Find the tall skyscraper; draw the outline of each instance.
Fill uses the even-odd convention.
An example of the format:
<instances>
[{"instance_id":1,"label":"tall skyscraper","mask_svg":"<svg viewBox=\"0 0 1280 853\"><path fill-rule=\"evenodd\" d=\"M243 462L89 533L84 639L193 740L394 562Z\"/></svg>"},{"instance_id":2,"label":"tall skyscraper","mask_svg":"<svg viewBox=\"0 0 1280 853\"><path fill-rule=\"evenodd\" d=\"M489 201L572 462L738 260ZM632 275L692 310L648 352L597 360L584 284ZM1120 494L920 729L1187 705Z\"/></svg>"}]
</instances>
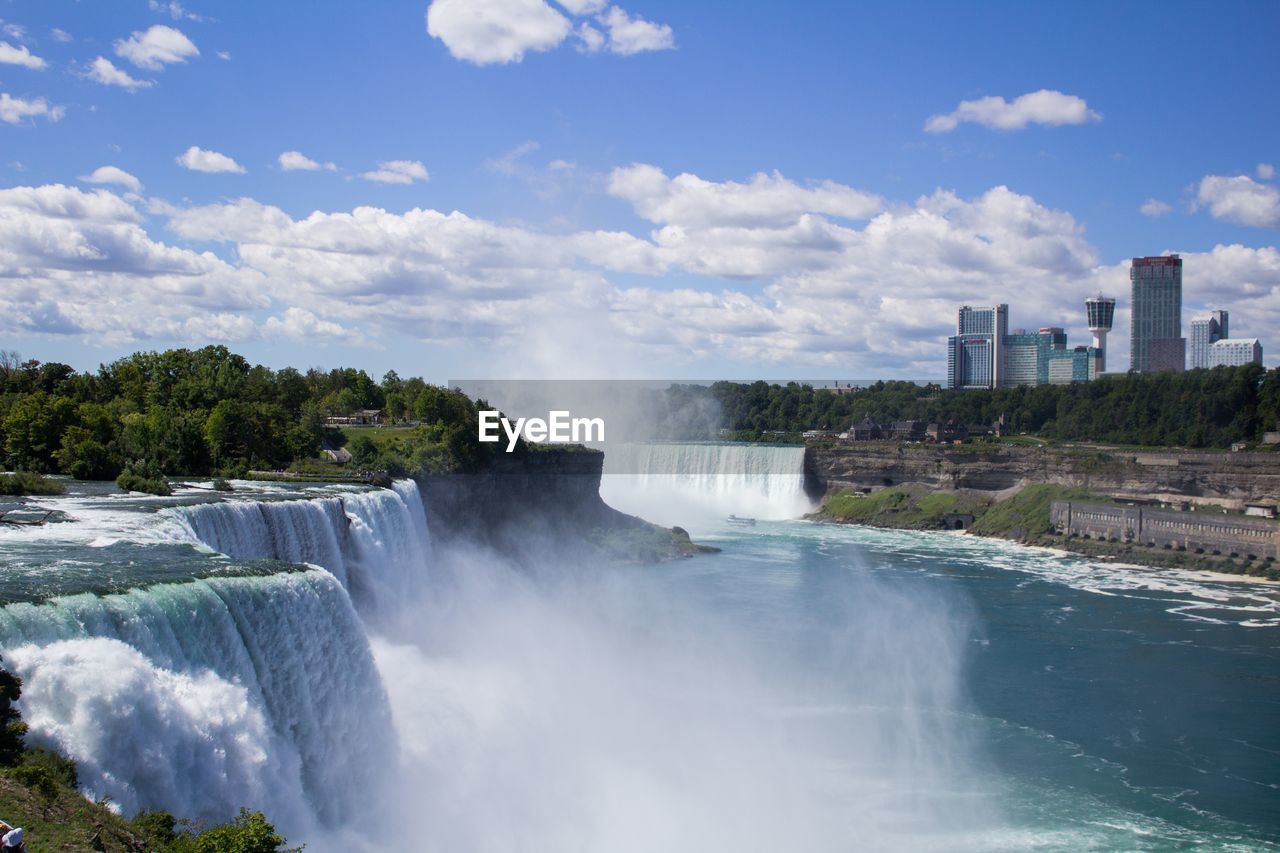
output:
<instances>
[{"instance_id":1,"label":"tall skyscraper","mask_svg":"<svg viewBox=\"0 0 1280 853\"><path fill-rule=\"evenodd\" d=\"M1211 345L1220 340L1229 338L1229 313L1225 310L1218 310L1211 313L1208 319L1193 320L1191 324L1190 337L1189 368L1211 368Z\"/></svg>"},{"instance_id":2,"label":"tall skyscraper","mask_svg":"<svg viewBox=\"0 0 1280 853\"><path fill-rule=\"evenodd\" d=\"M998 388L1002 382L1004 366L1003 345L1008 332L1008 304L986 307L961 306L957 318L957 334L948 339L948 386L954 388Z\"/></svg>"},{"instance_id":3,"label":"tall skyscraper","mask_svg":"<svg viewBox=\"0 0 1280 853\"><path fill-rule=\"evenodd\" d=\"M1093 335L1093 347L1098 352L1095 373L1101 373L1105 371L1106 354L1106 337L1113 325L1115 306L1115 299L1100 295L1086 299L1086 305L1088 320L1088 327Z\"/></svg>"},{"instance_id":4,"label":"tall skyscraper","mask_svg":"<svg viewBox=\"0 0 1280 853\"><path fill-rule=\"evenodd\" d=\"M1184 370L1186 343L1181 334L1182 282L1182 259L1177 255L1133 258L1130 273L1132 288L1131 306L1130 369L1141 372Z\"/></svg>"}]
</instances>

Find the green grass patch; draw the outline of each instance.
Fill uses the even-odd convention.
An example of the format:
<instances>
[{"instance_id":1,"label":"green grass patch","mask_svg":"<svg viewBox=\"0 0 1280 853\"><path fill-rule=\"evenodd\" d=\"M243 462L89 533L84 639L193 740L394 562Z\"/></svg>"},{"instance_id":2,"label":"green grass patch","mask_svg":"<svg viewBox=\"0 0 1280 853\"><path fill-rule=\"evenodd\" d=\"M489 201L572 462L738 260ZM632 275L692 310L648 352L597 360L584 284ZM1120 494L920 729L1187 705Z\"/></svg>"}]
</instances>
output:
<instances>
[{"instance_id":1,"label":"green grass patch","mask_svg":"<svg viewBox=\"0 0 1280 853\"><path fill-rule=\"evenodd\" d=\"M1066 500L1108 503L1109 499L1097 497L1082 489L1065 487L1051 484L1037 484L1026 487L1013 496L995 504L974 523L970 529L974 534L1007 538L1024 539L1042 536L1054 532L1050 519L1050 510L1053 502Z\"/></svg>"},{"instance_id":2,"label":"green grass patch","mask_svg":"<svg viewBox=\"0 0 1280 853\"><path fill-rule=\"evenodd\" d=\"M979 516L986 511L987 503L981 498L958 492L933 492L922 486L907 485L887 488L863 496L847 490L829 499L814 516L819 519L897 528L926 530L944 528L944 517L949 514L969 514Z\"/></svg>"},{"instance_id":3,"label":"green grass patch","mask_svg":"<svg viewBox=\"0 0 1280 853\"><path fill-rule=\"evenodd\" d=\"M380 449L394 444L408 437L413 437L416 431L422 431L424 427L341 427L340 430L344 436L348 445L357 437L364 436L373 441Z\"/></svg>"}]
</instances>

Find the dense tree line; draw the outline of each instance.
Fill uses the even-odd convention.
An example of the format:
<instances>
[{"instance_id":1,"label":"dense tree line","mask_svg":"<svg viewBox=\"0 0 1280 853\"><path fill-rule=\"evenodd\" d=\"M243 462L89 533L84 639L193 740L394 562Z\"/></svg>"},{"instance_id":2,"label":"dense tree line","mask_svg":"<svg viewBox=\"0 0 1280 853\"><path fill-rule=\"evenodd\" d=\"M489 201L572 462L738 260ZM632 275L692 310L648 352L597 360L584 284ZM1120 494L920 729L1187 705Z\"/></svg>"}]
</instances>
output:
<instances>
[{"instance_id":1,"label":"dense tree line","mask_svg":"<svg viewBox=\"0 0 1280 853\"><path fill-rule=\"evenodd\" d=\"M955 391L903 381L878 382L859 392L838 394L797 383L780 384L719 382L709 386L675 386L667 393L676 408L707 397L719 405L722 427L746 436L774 430L795 433L813 429L843 431L867 415L881 425L911 419L933 422L953 420L966 425L989 425L1003 415L1009 430L1058 440L1093 441L1152 446L1225 447L1236 441L1259 441L1265 431L1275 430L1280 413L1280 368L1268 371L1258 365L1179 372L1106 376L1092 382L965 391Z\"/></svg>"},{"instance_id":2,"label":"dense tree line","mask_svg":"<svg viewBox=\"0 0 1280 853\"><path fill-rule=\"evenodd\" d=\"M277 469L317 455L323 444L341 445L341 434L325 425L327 416L348 416L361 409L382 409L393 419L424 423L396 458L384 459L375 454L364 461L398 469L468 467L481 463L492 446L475 443L477 404L458 392L430 385L420 378L402 379L392 370L377 382L364 371L350 368L275 371L249 362L221 345L201 348L137 353L83 374L64 364L23 361L13 352L0 352L0 463L13 470L70 474L80 479L114 479L128 467L171 475L239 474L247 469Z\"/></svg>"}]
</instances>

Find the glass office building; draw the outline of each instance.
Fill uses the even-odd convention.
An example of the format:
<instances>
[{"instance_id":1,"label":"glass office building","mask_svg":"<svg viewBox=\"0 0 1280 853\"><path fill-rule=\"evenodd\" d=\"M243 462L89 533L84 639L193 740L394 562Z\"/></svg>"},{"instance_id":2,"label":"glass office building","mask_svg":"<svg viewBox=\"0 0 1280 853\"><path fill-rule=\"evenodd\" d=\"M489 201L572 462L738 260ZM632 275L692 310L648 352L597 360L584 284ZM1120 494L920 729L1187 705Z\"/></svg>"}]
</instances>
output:
<instances>
[{"instance_id":1,"label":"glass office building","mask_svg":"<svg viewBox=\"0 0 1280 853\"><path fill-rule=\"evenodd\" d=\"M1130 273L1132 292L1131 300L1130 369L1142 372L1185 369L1185 341L1181 334L1182 284L1182 259L1177 255L1133 258Z\"/></svg>"},{"instance_id":2,"label":"glass office building","mask_svg":"<svg viewBox=\"0 0 1280 853\"><path fill-rule=\"evenodd\" d=\"M1006 303L988 307L961 306L957 316L957 334L948 338L948 388L998 388L1002 381L1004 363L1003 348L1008 331L1008 307Z\"/></svg>"}]
</instances>

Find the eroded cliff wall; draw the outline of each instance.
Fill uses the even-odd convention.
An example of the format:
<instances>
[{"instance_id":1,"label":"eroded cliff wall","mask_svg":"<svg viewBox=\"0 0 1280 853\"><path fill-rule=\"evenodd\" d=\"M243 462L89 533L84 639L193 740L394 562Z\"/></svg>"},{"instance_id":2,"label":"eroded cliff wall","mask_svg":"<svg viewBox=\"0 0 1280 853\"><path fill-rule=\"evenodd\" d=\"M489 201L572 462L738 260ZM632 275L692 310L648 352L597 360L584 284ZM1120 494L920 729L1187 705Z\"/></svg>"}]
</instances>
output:
<instances>
[{"instance_id":1,"label":"eroded cliff wall","mask_svg":"<svg viewBox=\"0 0 1280 853\"><path fill-rule=\"evenodd\" d=\"M973 445L945 446L883 442L864 442L836 445L812 445L806 448L805 473L815 491L829 496L843 489L874 489L913 482L938 490L969 490L1000 492L1041 482L1083 488L1101 494L1135 498L1179 496L1229 504L1257 501L1280 502L1280 453L1220 453L1173 451L1126 451L1078 447L1028 447L1008 445Z\"/></svg>"}]
</instances>

